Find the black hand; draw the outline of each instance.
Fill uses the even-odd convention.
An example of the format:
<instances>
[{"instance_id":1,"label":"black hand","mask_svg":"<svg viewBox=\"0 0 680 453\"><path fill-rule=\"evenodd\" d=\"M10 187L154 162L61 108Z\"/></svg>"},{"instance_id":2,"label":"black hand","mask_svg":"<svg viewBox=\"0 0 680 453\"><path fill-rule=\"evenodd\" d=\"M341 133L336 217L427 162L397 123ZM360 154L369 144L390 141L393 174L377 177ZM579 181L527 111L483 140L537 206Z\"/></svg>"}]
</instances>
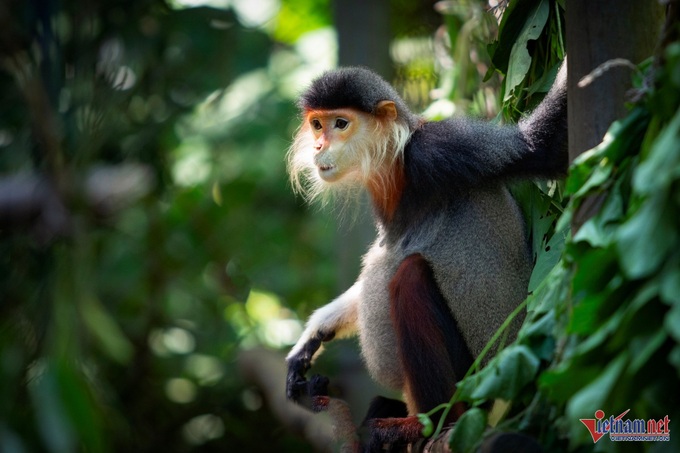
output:
<instances>
[{"instance_id":1,"label":"black hand","mask_svg":"<svg viewBox=\"0 0 680 453\"><path fill-rule=\"evenodd\" d=\"M286 394L288 398L298 403L302 396L325 396L328 394L327 390L328 380L319 376L314 376L309 383L305 378L305 374L311 366L311 360L323 341L329 341L334 337L334 333L330 333L318 332L315 336L310 339L299 352L288 360L288 369L286 385Z\"/></svg>"},{"instance_id":2,"label":"black hand","mask_svg":"<svg viewBox=\"0 0 680 453\"><path fill-rule=\"evenodd\" d=\"M288 399L298 402L301 397L307 394L307 386L308 382L305 378L305 373L309 368L309 362L295 356L288 361L288 369L286 385L286 394Z\"/></svg>"}]
</instances>

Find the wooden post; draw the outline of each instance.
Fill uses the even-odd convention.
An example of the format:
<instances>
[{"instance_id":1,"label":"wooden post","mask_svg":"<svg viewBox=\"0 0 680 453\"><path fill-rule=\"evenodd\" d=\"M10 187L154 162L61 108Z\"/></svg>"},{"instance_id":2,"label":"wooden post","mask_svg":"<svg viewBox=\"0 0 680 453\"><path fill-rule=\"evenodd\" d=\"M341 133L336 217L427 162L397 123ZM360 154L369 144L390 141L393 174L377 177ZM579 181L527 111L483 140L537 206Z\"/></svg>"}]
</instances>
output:
<instances>
[{"instance_id":1,"label":"wooden post","mask_svg":"<svg viewBox=\"0 0 680 453\"><path fill-rule=\"evenodd\" d=\"M568 90L569 154L571 162L580 154L599 144L612 122L626 115L625 94L631 86L631 68L620 65L612 67L582 89L576 85L580 80L604 63L616 59L625 59L636 64L653 55L663 22L663 6L656 0L569 0L566 10L566 29L568 57ZM585 201L574 217L572 227L575 231L600 208L601 201L597 196Z\"/></svg>"}]
</instances>

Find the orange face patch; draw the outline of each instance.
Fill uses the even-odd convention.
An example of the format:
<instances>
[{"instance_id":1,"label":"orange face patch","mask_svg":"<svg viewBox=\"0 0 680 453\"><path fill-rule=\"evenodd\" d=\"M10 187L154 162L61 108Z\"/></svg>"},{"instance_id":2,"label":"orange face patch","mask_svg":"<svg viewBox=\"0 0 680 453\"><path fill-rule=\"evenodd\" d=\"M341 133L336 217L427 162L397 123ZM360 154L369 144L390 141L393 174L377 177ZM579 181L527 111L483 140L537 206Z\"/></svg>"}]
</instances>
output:
<instances>
[{"instance_id":1,"label":"orange face patch","mask_svg":"<svg viewBox=\"0 0 680 453\"><path fill-rule=\"evenodd\" d=\"M386 156L398 151L393 149L395 143L393 132L396 125L397 112L394 103L390 101L383 101L377 105L374 114L368 113L351 108L344 108L328 110L309 110L305 112L303 124L300 134L310 134L313 159L318 176L326 182L334 182L344 177L351 172L359 175L372 197L374 205L380 216L389 221L393 216L399 203L405 184L403 162Z\"/></svg>"},{"instance_id":2,"label":"orange face patch","mask_svg":"<svg viewBox=\"0 0 680 453\"><path fill-rule=\"evenodd\" d=\"M336 109L334 110L311 110L306 113L305 121L308 125L315 139L315 150L320 151L327 149L334 142L345 142L351 138L356 132L359 126L360 117L361 113L351 109Z\"/></svg>"}]
</instances>

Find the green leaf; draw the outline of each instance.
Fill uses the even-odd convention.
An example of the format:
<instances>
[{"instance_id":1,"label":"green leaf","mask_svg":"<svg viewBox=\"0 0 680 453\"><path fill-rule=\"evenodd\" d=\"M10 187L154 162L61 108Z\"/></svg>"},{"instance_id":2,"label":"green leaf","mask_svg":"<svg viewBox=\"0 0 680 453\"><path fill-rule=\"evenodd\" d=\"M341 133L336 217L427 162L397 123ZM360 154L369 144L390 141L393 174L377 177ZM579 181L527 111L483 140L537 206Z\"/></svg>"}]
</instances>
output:
<instances>
[{"instance_id":1,"label":"green leaf","mask_svg":"<svg viewBox=\"0 0 680 453\"><path fill-rule=\"evenodd\" d=\"M574 308L568 327L568 332L586 335L591 335L602 326L599 321L599 317L600 308L610 295L609 291L590 294L586 294Z\"/></svg>"},{"instance_id":2,"label":"green leaf","mask_svg":"<svg viewBox=\"0 0 680 453\"><path fill-rule=\"evenodd\" d=\"M541 359L548 361L552 359L555 345L555 337L554 337L556 322L554 311L550 311L532 322L525 322L518 336L518 341L529 346L534 354Z\"/></svg>"},{"instance_id":3,"label":"green leaf","mask_svg":"<svg viewBox=\"0 0 680 453\"><path fill-rule=\"evenodd\" d=\"M593 247L607 247L614 241L616 230L624 215L624 199L621 188L621 180L619 180L615 186L609 191L600 208L596 215L587 220L575 235L573 240L575 243L580 242L586 242Z\"/></svg>"},{"instance_id":4,"label":"green leaf","mask_svg":"<svg viewBox=\"0 0 680 453\"><path fill-rule=\"evenodd\" d=\"M551 400L560 404L564 404L578 391L584 387L601 373L601 365L587 365L579 361L573 360L560 363L557 367L548 371L544 371L539 377L538 384L543 393L549 395Z\"/></svg>"},{"instance_id":5,"label":"green leaf","mask_svg":"<svg viewBox=\"0 0 680 453\"><path fill-rule=\"evenodd\" d=\"M677 149L680 149L680 110L678 110L672 121L660 134L652 146L649 156L639 165L634 175L633 182L633 186L636 191L641 194L651 194L657 191L667 189L673 181L680 178L680 154Z\"/></svg>"},{"instance_id":6,"label":"green leaf","mask_svg":"<svg viewBox=\"0 0 680 453\"><path fill-rule=\"evenodd\" d=\"M548 336L553 334L553 330L555 326L555 315L552 311L542 315L537 319L530 322L525 322L520 332L519 337L522 338L527 338L535 336Z\"/></svg>"},{"instance_id":7,"label":"green leaf","mask_svg":"<svg viewBox=\"0 0 680 453\"><path fill-rule=\"evenodd\" d=\"M580 198L600 187L609 181L612 173L612 167L611 162L605 158L600 161L598 165L593 168L588 178L582 186L578 189L574 195L575 197Z\"/></svg>"},{"instance_id":8,"label":"green leaf","mask_svg":"<svg viewBox=\"0 0 680 453\"><path fill-rule=\"evenodd\" d=\"M549 208L546 206L539 215L534 214L533 219L534 219L531 226L532 236L532 249L535 253L537 257L541 254L541 250L543 250L544 241L551 232L551 227L556 219L556 215L544 215ZM540 209L537 205L535 209L536 210Z\"/></svg>"},{"instance_id":9,"label":"green leaf","mask_svg":"<svg viewBox=\"0 0 680 453\"><path fill-rule=\"evenodd\" d=\"M531 276L528 289L530 292L534 291L560 261L565 247L565 241L569 231L563 230L555 233L550 240L544 249L538 253L537 261Z\"/></svg>"},{"instance_id":10,"label":"green leaf","mask_svg":"<svg viewBox=\"0 0 680 453\"><path fill-rule=\"evenodd\" d=\"M628 290L628 294L622 293L617 299L614 292L612 299L616 305L610 304L611 309L615 310L612 317L618 316L622 312L624 316L619 326L610 340L607 346L612 349L622 349L626 347L634 336L643 336L655 332L662 323L663 312L659 310L658 298L659 290L658 278L651 278L643 286L632 291Z\"/></svg>"},{"instance_id":11,"label":"green leaf","mask_svg":"<svg viewBox=\"0 0 680 453\"><path fill-rule=\"evenodd\" d=\"M680 344L676 344L675 346L669 355L668 359L671 364L675 367L678 374L680 374Z\"/></svg>"},{"instance_id":12,"label":"green leaf","mask_svg":"<svg viewBox=\"0 0 680 453\"><path fill-rule=\"evenodd\" d=\"M279 40L287 44L294 44L303 34L332 24L330 12L331 9L328 0L282 0L281 7L276 19L276 25L274 31L274 36Z\"/></svg>"},{"instance_id":13,"label":"green leaf","mask_svg":"<svg viewBox=\"0 0 680 453\"><path fill-rule=\"evenodd\" d=\"M38 377L29 387L30 394L34 405L37 409L36 416L40 433L44 444L50 453L71 452L76 451L76 437L73 426L68 417L64 406L65 402L61 398L58 379L53 366L43 363L46 368L43 374Z\"/></svg>"},{"instance_id":14,"label":"green leaf","mask_svg":"<svg viewBox=\"0 0 680 453\"><path fill-rule=\"evenodd\" d=\"M532 239L532 249L535 253L542 247L545 236L549 233L555 218L554 214L548 214L553 202L552 196L544 191L538 185L533 182L527 181L513 183L510 187L512 195L517 201L525 218L527 226L527 235Z\"/></svg>"},{"instance_id":15,"label":"green leaf","mask_svg":"<svg viewBox=\"0 0 680 453\"><path fill-rule=\"evenodd\" d=\"M617 311L603 323L593 322L593 318L597 319L596 314L591 314L591 318L583 322L588 322L589 330L586 331L589 335L575 346L573 351L574 355L584 355L596 349L604 349L602 344L609 340L619 328L625 314L623 311ZM576 308L573 318L580 317L585 318L588 312L584 310L576 313L579 308L585 304L581 303ZM579 322L572 320L569 330L571 332L581 332L585 330L577 328ZM597 329L593 329L593 325L597 326Z\"/></svg>"},{"instance_id":16,"label":"green leaf","mask_svg":"<svg viewBox=\"0 0 680 453\"><path fill-rule=\"evenodd\" d=\"M430 437L434 431L434 426L432 421L430 417L426 414L419 413L417 416L418 420L423 426L422 431L421 431L424 437Z\"/></svg>"},{"instance_id":17,"label":"green leaf","mask_svg":"<svg viewBox=\"0 0 680 453\"><path fill-rule=\"evenodd\" d=\"M596 410L605 409L604 404L608 399L615 384L619 380L628 361L628 353L622 353L614 360L600 373L598 377L579 391L567 402L566 417L571 426L571 430L572 440L582 440L587 438L588 434L587 430L583 429L583 425L579 421L580 418L592 418Z\"/></svg>"},{"instance_id":18,"label":"green leaf","mask_svg":"<svg viewBox=\"0 0 680 453\"><path fill-rule=\"evenodd\" d=\"M661 278L661 283L660 294L663 301L670 304L680 305L680 268L674 267L666 271Z\"/></svg>"},{"instance_id":19,"label":"green leaf","mask_svg":"<svg viewBox=\"0 0 680 453\"><path fill-rule=\"evenodd\" d=\"M573 250L574 260L579 263L573 278L572 285L572 293L575 300L580 300L584 295L601 293L604 287L613 290L622 284L622 278L619 274L617 263L617 256L613 248L602 249L598 248L596 249L588 248L585 253L581 250Z\"/></svg>"},{"instance_id":20,"label":"green leaf","mask_svg":"<svg viewBox=\"0 0 680 453\"><path fill-rule=\"evenodd\" d=\"M572 273L563 263L555 266L527 300L527 309L530 313L537 314L553 311L556 305L565 299L570 289L570 284Z\"/></svg>"},{"instance_id":21,"label":"green leaf","mask_svg":"<svg viewBox=\"0 0 680 453\"><path fill-rule=\"evenodd\" d=\"M512 96L513 89L523 81L531 65L531 56L528 51L527 47L528 41L537 39L540 35L546 24L549 15L550 7L548 0L541 0L530 13L517 39L512 46L507 74L505 84L505 93L504 102L509 100Z\"/></svg>"},{"instance_id":22,"label":"green leaf","mask_svg":"<svg viewBox=\"0 0 680 453\"><path fill-rule=\"evenodd\" d=\"M24 447L22 443L20 438L14 433L10 431L2 424L0 424L0 450L4 453L24 453L27 451Z\"/></svg>"},{"instance_id":23,"label":"green leaf","mask_svg":"<svg viewBox=\"0 0 680 453\"><path fill-rule=\"evenodd\" d=\"M459 385L461 389L461 398L476 401L498 398L513 400L520 392L534 377L538 369L540 361L527 346L514 344L502 350L481 372L464 379Z\"/></svg>"},{"instance_id":24,"label":"green leaf","mask_svg":"<svg viewBox=\"0 0 680 453\"><path fill-rule=\"evenodd\" d=\"M481 409L476 407L468 410L462 415L455 425L450 437L449 444L452 451L464 453L475 451L475 449L481 441L487 426L487 412Z\"/></svg>"},{"instance_id":25,"label":"green leaf","mask_svg":"<svg viewBox=\"0 0 680 453\"><path fill-rule=\"evenodd\" d=\"M678 342L680 343L680 305L674 305L672 309L667 313L664 319L664 325L669 334Z\"/></svg>"},{"instance_id":26,"label":"green leaf","mask_svg":"<svg viewBox=\"0 0 680 453\"><path fill-rule=\"evenodd\" d=\"M578 197L582 197L602 184L606 182L605 174L609 174L612 167L617 164L624 158L631 148L631 143L639 139L649 121L649 114L643 108L636 108L627 116L623 119L612 123L600 144L576 157L570 169L568 178L565 187L566 194L578 194Z\"/></svg>"},{"instance_id":27,"label":"green leaf","mask_svg":"<svg viewBox=\"0 0 680 453\"><path fill-rule=\"evenodd\" d=\"M626 222L620 228L617 234L619 262L627 277L633 279L641 278L650 275L658 269L667 255L675 248L678 234L677 223L673 210L669 205L666 192L656 192L645 201L637 212Z\"/></svg>"},{"instance_id":28,"label":"green leaf","mask_svg":"<svg viewBox=\"0 0 680 453\"><path fill-rule=\"evenodd\" d=\"M667 333L662 329L658 329L656 333L649 335L641 336L639 335L630 340L629 348L632 359L630 365L626 371L628 375L634 375L641 370L643 366L649 363L649 360L652 356L664 343L667 338Z\"/></svg>"},{"instance_id":29,"label":"green leaf","mask_svg":"<svg viewBox=\"0 0 680 453\"><path fill-rule=\"evenodd\" d=\"M133 347L113 318L108 314L98 300L93 296L88 297L84 296L81 307L84 320L89 329L91 334L100 342L103 352L122 365L128 363L133 353Z\"/></svg>"},{"instance_id":30,"label":"green leaf","mask_svg":"<svg viewBox=\"0 0 680 453\"><path fill-rule=\"evenodd\" d=\"M487 46L488 51L491 56L494 67L503 73L507 73L509 61L511 57L511 50L509 43L516 42L531 14L535 8L535 4L541 0L533 0L531 1L517 1L509 2L502 16L498 31L498 40Z\"/></svg>"},{"instance_id":31,"label":"green leaf","mask_svg":"<svg viewBox=\"0 0 680 453\"><path fill-rule=\"evenodd\" d=\"M79 370L75 369L69 361L62 360L57 363L55 367L60 393L65 410L73 426L79 434L79 438L88 451L95 452L108 451L102 441L102 433L99 416L96 409L97 405L90 392L90 384L83 377Z\"/></svg>"}]
</instances>

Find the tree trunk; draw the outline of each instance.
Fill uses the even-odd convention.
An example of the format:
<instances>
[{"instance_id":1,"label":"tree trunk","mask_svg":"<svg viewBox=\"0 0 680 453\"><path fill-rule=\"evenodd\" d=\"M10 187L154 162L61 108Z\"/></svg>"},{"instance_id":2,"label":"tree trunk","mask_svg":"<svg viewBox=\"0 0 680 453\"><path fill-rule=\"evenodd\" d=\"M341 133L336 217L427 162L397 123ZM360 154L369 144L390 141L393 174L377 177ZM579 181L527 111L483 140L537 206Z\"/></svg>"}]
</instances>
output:
<instances>
[{"instance_id":1,"label":"tree trunk","mask_svg":"<svg viewBox=\"0 0 680 453\"><path fill-rule=\"evenodd\" d=\"M625 59L636 65L653 54L663 22L663 8L658 1L622 0L570 0L566 9L566 30L568 54L568 90L569 154L571 162L580 154L600 143L612 122L623 117L627 111L624 104L626 91L631 87L631 69L624 66L614 66L586 86L578 87L578 82L604 63L616 59ZM598 210L601 201L596 197L586 201L574 217L573 226L574 232Z\"/></svg>"},{"instance_id":2,"label":"tree trunk","mask_svg":"<svg viewBox=\"0 0 680 453\"><path fill-rule=\"evenodd\" d=\"M391 38L389 19L389 2L382 0L335 0L334 5L334 18L338 35L338 62L340 66L366 66L379 73L389 81L393 73L389 50ZM361 207L354 223L350 219L354 219L354 212L346 216L348 220L340 225L338 229L337 251L338 261L338 291L345 291L358 276L360 258L375 235L368 195L363 195Z\"/></svg>"}]
</instances>

